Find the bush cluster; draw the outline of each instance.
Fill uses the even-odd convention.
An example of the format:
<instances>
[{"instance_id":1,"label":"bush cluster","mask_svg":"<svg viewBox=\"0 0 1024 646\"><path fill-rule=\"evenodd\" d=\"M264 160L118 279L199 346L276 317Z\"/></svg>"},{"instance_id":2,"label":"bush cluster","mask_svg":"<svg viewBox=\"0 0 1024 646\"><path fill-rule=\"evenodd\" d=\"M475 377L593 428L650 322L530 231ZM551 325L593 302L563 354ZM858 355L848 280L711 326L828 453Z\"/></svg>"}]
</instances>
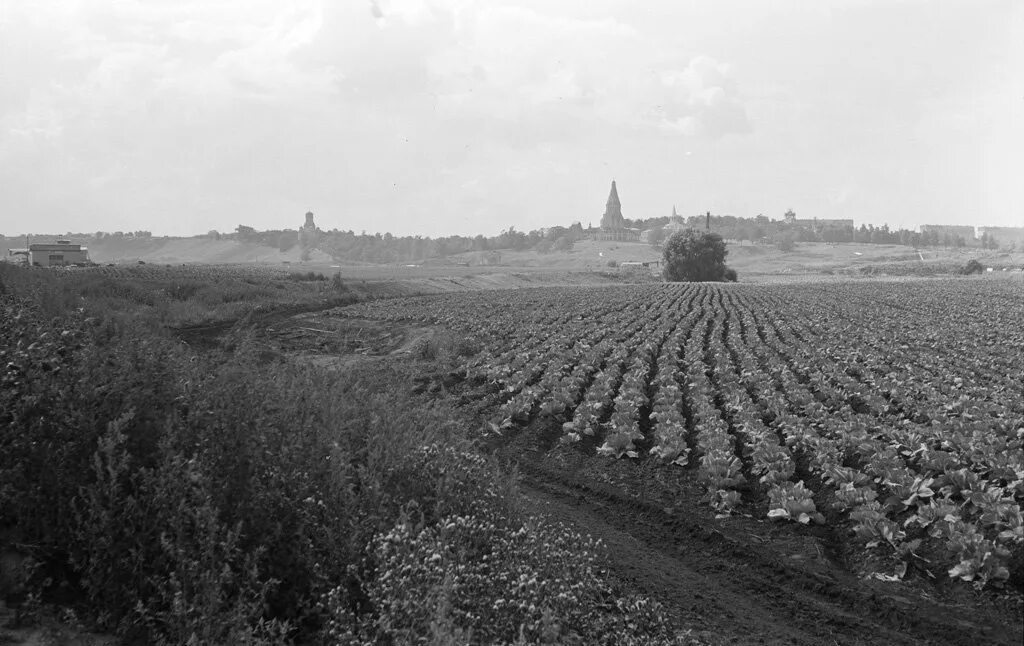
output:
<instances>
[{"instance_id":1,"label":"bush cluster","mask_svg":"<svg viewBox=\"0 0 1024 646\"><path fill-rule=\"evenodd\" d=\"M737 272L725 264L725 259L728 254L726 243L720 235L708 232L702 232L692 229L687 229L671 235L664 244L663 253L663 277L669 281L692 281L736 282L738 278Z\"/></svg>"},{"instance_id":2,"label":"bush cluster","mask_svg":"<svg viewBox=\"0 0 1024 646\"><path fill-rule=\"evenodd\" d=\"M959 272L965 275L969 275L977 273L985 273L985 266L976 259L970 259Z\"/></svg>"},{"instance_id":3,"label":"bush cluster","mask_svg":"<svg viewBox=\"0 0 1024 646\"><path fill-rule=\"evenodd\" d=\"M330 634L335 640L350 644L413 643L429 638L433 643L456 644L544 643L583 644L673 643L677 641L659 605L641 597L619 594L606 584L599 566L599 543L563 527L510 513L503 507L504 493L485 488L460 512L453 510L429 524L412 514L404 516L388 531L375 536L368 554L375 570L364 591L376 611L361 621L350 616L341 588L328 597L333 619ZM471 473L473 456L462 454L470 464L464 464ZM449 451L447 463L458 464Z\"/></svg>"},{"instance_id":4,"label":"bush cluster","mask_svg":"<svg viewBox=\"0 0 1024 646\"><path fill-rule=\"evenodd\" d=\"M141 642L177 644L342 643L395 643L444 635L445 643L540 642L556 635L566 643L625 643L626 636L643 643L672 638L656 604L612 594L595 563L594 545L567 531L529 519L518 508L514 480L466 444L450 411L412 400L407 376L390 368L333 373L287 362L267 362L253 343L242 338L232 351L198 354L155 329L69 299L55 300L16 281L5 281L0 301L0 515L0 552L14 551L38 564L23 585L43 598L71 600L94 625Z\"/></svg>"},{"instance_id":5,"label":"bush cluster","mask_svg":"<svg viewBox=\"0 0 1024 646\"><path fill-rule=\"evenodd\" d=\"M330 279L319 273L265 274L246 274L214 267L198 270L194 267L100 267L87 269L56 271L22 268L0 262L0 284L7 284L6 292L30 297L48 316L87 306L94 312L103 312L106 317L122 316L136 321L143 319L159 327L165 325L179 327L237 320L256 309L320 305L346 305L358 300L337 273Z\"/></svg>"}]
</instances>

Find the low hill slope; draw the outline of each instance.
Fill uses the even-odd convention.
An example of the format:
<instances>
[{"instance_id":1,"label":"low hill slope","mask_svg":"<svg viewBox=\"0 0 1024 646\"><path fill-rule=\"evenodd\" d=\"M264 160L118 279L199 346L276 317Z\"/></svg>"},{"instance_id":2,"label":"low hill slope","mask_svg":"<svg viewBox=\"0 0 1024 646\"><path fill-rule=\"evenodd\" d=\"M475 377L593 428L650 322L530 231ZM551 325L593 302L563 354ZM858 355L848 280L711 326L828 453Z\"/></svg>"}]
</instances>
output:
<instances>
[{"instance_id":1,"label":"low hill slope","mask_svg":"<svg viewBox=\"0 0 1024 646\"><path fill-rule=\"evenodd\" d=\"M167 264L192 263L222 264L227 263L299 263L301 251L298 246L284 252L274 248L232 240L215 240L204 238L162 238L119 239L110 237L82 242L88 246L92 261L102 264L143 261L149 263L163 263ZM332 259L325 253L315 250L310 253L310 261L328 262Z\"/></svg>"}]
</instances>

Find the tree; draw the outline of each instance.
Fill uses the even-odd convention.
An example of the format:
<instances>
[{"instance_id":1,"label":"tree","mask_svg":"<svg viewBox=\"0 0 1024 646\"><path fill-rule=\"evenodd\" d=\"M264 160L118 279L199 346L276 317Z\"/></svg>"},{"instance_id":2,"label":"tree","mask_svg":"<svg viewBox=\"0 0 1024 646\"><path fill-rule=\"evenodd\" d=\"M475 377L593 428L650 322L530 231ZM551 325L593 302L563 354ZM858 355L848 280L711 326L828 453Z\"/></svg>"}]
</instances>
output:
<instances>
[{"instance_id":1,"label":"tree","mask_svg":"<svg viewBox=\"0 0 1024 646\"><path fill-rule=\"evenodd\" d=\"M787 252L793 251L796 245L792 233L788 233L781 234L775 241L776 246L780 251Z\"/></svg>"},{"instance_id":2,"label":"tree","mask_svg":"<svg viewBox=\"0 0 1024 646\"><path fill-rule=\"evenodd\" d=\"M664 277L670 281L725 281L726 271L725 258L728 253L725 242L719 234L688 229L674 234L664 243Z\"/></svg>"},{"instance_id":3,"label":"tree","mask_svg":"<svg viewBox=\"0 0 1024 646\"><path fill-rule=\"evenodd\" d=\"M555 240L552 248L556 251L571 251L574 246L574 240L568 235L562 235Z\"/></svg>"},{"instance_id":4,"label":"tree","mask_svg":"<svg viewBox=\"0 0 1024 646\"><path fill-rule=\"evenodd\" d=\"M666 237L666 232L662 227L652 228L649 234L648 241L649 244L654 247L659 247Z\"/></svg>"},{"instance_id":5,"label":"tree","mask_svg":"<svg viewBox=\"0 0 1024 646\"><path fill-rule=\"evenodd\" d=\"M971 259L960 271L960 273L967 275L978 273L980 274L985 273L986 269L977 259Z\"/></svg>"}]
</instances>

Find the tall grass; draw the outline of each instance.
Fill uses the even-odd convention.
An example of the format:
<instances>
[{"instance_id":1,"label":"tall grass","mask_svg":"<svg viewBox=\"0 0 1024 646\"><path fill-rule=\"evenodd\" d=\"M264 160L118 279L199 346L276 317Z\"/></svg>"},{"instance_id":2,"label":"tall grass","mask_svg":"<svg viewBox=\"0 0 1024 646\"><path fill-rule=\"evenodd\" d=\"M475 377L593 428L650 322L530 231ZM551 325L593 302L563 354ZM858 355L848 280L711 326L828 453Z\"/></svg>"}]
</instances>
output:
<instances>
[{"instance_id":1,"label":"tall grass","mask_svg":"<svg viewBox=\"0 0 1024 646\"><path fill-rule=\"evenodd\" d=\"M528 517L519 508L515 479L471 449L450 410L414 399L410 377L399 367L333 373L285 361L265 361L254 341L243 338L231 350L197 354L162 331L151 319L134 320L130 313L150 307L128 286L98 287L83 301L46 273L0 273L0 539L0 551L12 550L38 565L21 585L44 598L71 602L97 626L138 642L178 644L349 643L651 643L676 641L657 604L618 594L600 574L596 545L563 529ZM524 571L530 575L525 588L517 583Z\"/></svg>"}]
</instances>

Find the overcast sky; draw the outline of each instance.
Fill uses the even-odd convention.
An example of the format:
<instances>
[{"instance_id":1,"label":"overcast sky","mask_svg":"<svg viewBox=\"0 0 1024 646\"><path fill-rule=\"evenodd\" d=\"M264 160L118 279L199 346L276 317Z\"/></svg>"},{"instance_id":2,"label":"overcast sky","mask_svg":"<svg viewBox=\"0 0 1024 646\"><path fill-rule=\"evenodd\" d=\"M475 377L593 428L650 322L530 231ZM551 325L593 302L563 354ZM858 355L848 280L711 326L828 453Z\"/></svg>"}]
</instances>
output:
<instances>
[{"instance_id":1,"label":"overcast sky","mask_svg":"<svg viewBox=\"0 0 1024 646\"><path fill-rule=\"evenodd\" d=\"M634 218L703 213L780 217L790 207L801 217L852 218L857 222L911 227L924 223L1024 226L1024 4L1018 0L651 1L621 0L206 0L84 1L0 0L0 233L152 229L154 234L187 235L246 224L261 229L298 227L309 209L321 227L437 236L599 222L612 178L617 180L624 216Z\"/></svg>"}]
</instances>

